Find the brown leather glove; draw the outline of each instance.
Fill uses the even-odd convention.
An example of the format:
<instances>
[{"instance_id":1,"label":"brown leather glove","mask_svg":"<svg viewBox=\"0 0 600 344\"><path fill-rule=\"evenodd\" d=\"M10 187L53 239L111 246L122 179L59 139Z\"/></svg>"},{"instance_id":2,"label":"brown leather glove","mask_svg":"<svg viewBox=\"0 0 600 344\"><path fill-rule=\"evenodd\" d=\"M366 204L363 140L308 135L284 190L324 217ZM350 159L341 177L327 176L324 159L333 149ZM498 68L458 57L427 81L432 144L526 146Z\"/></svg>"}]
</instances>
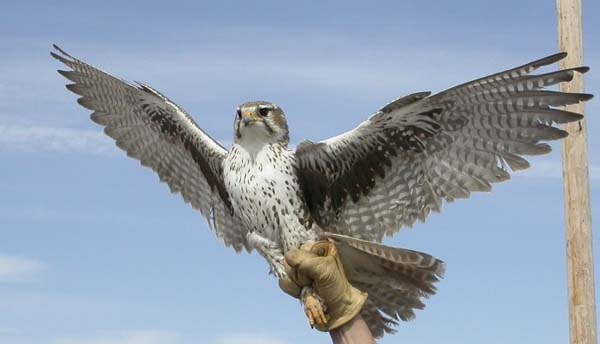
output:
<instances>
[{"instance_id":1,"label":"brown leather glove","mask_svg":"<svg viewBox=\"0 0 600 344\"><path fill-rule=\"evenodd\" d=\"M321 325L317 322L316 327L322 331L329 331L339 327L353 319L360 311L367 297L367 293L360 291L352 286L348 281L334 244L328 241L320 241L315 243L304 244L300 249L289 251L285 256L285 265L287 277L279 281L280 288L285 292L294 297L299 298L302 288L312 286L317 294L322 298L326 306L326 323Z\"/></svg>"}]
</instances>

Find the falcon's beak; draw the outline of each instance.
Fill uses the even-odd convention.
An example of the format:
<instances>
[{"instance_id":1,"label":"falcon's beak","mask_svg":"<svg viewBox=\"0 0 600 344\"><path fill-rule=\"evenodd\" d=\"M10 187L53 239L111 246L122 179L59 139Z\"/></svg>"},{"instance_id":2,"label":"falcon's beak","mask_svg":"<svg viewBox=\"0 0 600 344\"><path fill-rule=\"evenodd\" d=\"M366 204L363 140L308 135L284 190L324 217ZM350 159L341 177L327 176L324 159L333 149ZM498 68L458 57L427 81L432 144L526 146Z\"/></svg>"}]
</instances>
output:
<instances>
[{"instance_id":1,"label":"falcon's beak","mask_svg":"<svg viewBox=\"0 0 600 344\"><path fill-rule=\"evenodd\" d=\"M242 121L244 125L244 126L248 126L254 123L259 122L260 118L252 111L242 111Z\"/></svg>"}]
</instances>

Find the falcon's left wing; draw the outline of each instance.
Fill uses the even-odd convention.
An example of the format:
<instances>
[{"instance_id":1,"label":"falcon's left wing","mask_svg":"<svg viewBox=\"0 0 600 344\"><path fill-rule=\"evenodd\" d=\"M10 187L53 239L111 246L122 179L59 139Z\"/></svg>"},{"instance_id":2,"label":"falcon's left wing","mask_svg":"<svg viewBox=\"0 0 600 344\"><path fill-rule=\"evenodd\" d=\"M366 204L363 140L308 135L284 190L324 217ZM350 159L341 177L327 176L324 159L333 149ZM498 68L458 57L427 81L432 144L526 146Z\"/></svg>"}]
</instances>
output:
<instances>
[{"instance_id":1,"label":"falcon's left wing","mask_svg":"<svg viewBox=\"0 0 600 344\"><path fill-rule=\"evenodd\" d=\"M325 230L368 240L381 241L384 235L391 235L404 226L412 226L417 219L424 221L431 211L439 211L443 202L468 197L472 191L491 191L491 184L509 179L509 170L526 169L530 164L520 156L549 153L551 146L539 142L563 138L568 134L552 124L571 122L583 118L580 114L560 110L555 107L589 100L592 96L588 94L566 93L545 90L546 87L571 80L575 73L585 73L588 67L573 68L537 75L530 75L536 68L554 63L565 57L567 53L560 53L499 73L463 84L432 96L427 92L413 94L399 99L385 106L355 129L320 143L304 142L297 147L298 175L308 204L315 219Z\"/></svg>"},{"instance_id":2,"label":"falcon's left wing","mask_svg":"<svg viewBox=\"0 0 600 344\"><path fill-rule=\"evenodd\" d=\"M222 162L227 153L225 149L198 127L185 111L155 90L146 85L133 86L71 56L56 46L53 47L61 54L50 54L73 70L58 72L75 83L66 86L69 90L81 96L77 102L84 107L94 111L90 117L93 121L105 127L104 132L115 140L118 147L126 151L127 155L140 161L142 165L152 168L159 176L161 181L166 182L173 193L180 193L185 202L191 203L192 207L201 212L220 239L228 246L232 246L237 252L243 248L249 249L246 239L244 227L233 212L228 194L223 183Z\"/></svg>"}]
</instances>

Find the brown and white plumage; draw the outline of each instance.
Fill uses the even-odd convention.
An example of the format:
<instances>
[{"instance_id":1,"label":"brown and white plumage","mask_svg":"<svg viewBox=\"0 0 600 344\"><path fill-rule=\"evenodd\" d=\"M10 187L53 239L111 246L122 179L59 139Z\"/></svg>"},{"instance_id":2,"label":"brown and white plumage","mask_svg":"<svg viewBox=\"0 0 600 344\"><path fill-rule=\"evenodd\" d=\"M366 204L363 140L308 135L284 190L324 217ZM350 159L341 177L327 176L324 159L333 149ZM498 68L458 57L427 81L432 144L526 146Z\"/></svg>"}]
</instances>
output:
<instances>
[{"instance_id":1,"label":"brown and white plumage","mask_svg":"<svg viewBox=\"0 0 600 344\"><path fill-rule=\"evenodd\" d=\"M428 254L378 244L384 237L427 217L431 211L440 211L443 202L468 197L472 191L491 191L491 184L509 179L509 171L530 167L522 156L548 153L551 147L542 142L563 138L567 134L553 125L579 120L582 116L555 107L588 100L592 95L547 91L546 87L571 80L574 73L585 73L587 66L537 75L529 74L538 68L554 63L567 55L562 53L455 87L435 95L425 92L412 94L387 104L354 130L318 143L305 141L294 151L288 149L289 133L285 115L278 105L261 101L242 104L236 111L233 147L228 151L212 139L180 108L158 92L146 85L132 85L111 76L71 56L56 47L60 54L51 54L73 70L59 72L73 83L66 88L81 96L78 103L94 112L91 119L105 127L105 132L129 155L157 172L161 180L203 214L219 238L236 250L257 250L268 262L273 273L280 278L285 273L282 264L283 254L306 242L325 237L336 242L348 277L354 286L368 292L369 297L361 313L376 337L392 331L398 320L411 320L415 310L424 308L423 298L435 293L435 284L444 273L444 263Z\"/></svg>"},{"instance_id":2,"label":"brown and white plumage","mask_svg":"<svg viewBox=\"0 0 600 344\"><path fill-rule=\"evenodd\" d=\"M391 235L404 226L412 226L417 219L424 221L431 211L440 211L443 202L468 197L472 191L490 191L493 183L510 179L509 169L520 170L530 166L521 156L549 153L550 146L540 142L564 138L567 134L552 124L580 120L582 115L553 108L590 99L591 95L548 91L542 88L572 79L574 73L585 73L589 68L581 67L540 75L528 75L539 67L553 63L565 57L567 53L561 53L503 72L466 83L432 96L428 92L418 93L401 98L385 106L355 129L336 137L319 143L305 142L299 145L297 153L303 180L309 187L308 195L315 218L335 232L368 240L381 241L384 235Z\"/></svg>"}]
</instances>

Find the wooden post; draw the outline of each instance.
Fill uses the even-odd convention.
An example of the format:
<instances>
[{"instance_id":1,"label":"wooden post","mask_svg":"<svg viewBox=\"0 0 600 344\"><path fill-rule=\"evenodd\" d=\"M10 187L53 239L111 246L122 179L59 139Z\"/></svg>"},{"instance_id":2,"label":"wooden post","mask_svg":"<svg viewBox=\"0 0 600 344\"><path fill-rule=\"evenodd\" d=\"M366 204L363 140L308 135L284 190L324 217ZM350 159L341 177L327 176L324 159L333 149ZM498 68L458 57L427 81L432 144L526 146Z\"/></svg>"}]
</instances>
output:
<instances>
[{"instance_id":1,"label":"wooden post","mask_svg":"<svg viewBox=\"0 0 600 344\"><path fill-rule=\"evenodd\" d=\"M563 167L566 227L569 307L570 340L571 344L597 344L596 316L591 221L586 133L585 119L578 122L568 124L563 127L570 134L563 142ZM559 50L568 52L568 57L560 62L561 69L583 65L581 9L581 0L557 0ZM577 73L571 83L563 83L560 87L562 92L584 92L583 77ZM566 110L584 114L584 103L567 106Z\"/></svg>"}]
</instances>

